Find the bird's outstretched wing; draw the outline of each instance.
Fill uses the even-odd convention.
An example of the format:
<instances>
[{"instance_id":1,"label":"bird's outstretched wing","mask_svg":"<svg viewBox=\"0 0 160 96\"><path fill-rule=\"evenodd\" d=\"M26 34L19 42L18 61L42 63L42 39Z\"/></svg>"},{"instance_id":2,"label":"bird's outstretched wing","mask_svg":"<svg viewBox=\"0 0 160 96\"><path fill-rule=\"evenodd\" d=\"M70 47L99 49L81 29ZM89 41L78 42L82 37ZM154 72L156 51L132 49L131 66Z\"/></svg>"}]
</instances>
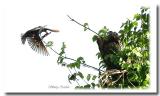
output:
<instances>
[{"instance_id":1,"label":"bird's outstretched wing","mask_svg":"<svg viewBox=\"0 0 160 96\"><path fill-rule=\"evenodd\" d=\"M46 56L50 55L49 54L46 48L38 34L35 34L31 37L27 37L28 44L30 45L33 50L37 52ZM36 37L36 35L37 35L37 36Z\"/></svg>"}]
</instances>

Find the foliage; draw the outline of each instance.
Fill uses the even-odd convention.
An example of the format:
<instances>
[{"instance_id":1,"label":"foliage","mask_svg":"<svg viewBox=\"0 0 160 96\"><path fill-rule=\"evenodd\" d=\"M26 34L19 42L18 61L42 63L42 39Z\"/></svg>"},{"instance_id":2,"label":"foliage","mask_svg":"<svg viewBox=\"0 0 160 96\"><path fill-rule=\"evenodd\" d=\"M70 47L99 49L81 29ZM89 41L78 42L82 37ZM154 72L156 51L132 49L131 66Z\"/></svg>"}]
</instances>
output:
<instances>
[{"instance_id":1,"label":"foliage","mask_svg":"<svg viewBox=\"0 0 160 96\"><path fill-rule=\"evenodd\" d=\"M48 47L52 47L53 46L53 42L52 41L48 41L45 46Z\"/></svg>"},{"instance_id":2,"label":"foliage","mask_svg":"<svg viewBox=\"0 0 160 96\"><path fill-rule=\"evenodd\" d=\"M64 57L65 53L65 50L66 46L64 42L62 44L61 53L60 51L59 56L57 62L58 64L62 64L62 66L64 62L62 61L66 58Z\"/></svg>"},{"instance_id":3,"label":"foliage","mask_svg":"<svg viewBox=\"0 0 160 96\"><path fill-rule=\"evenodd\" d=\"M66 46L63 42L61 52L57 54L59 55L57 62L57 63L67 67L70 73L68 76L69 83L76 82L77 84L76 88L97 88L95 87L102 88L147 88L149 85L150 81L149 68L150 70L149 51L149 21L149 8L142 7L140 13L136 13L133 18L134 19L129 19L125 22L121 24L123 25L120 27L120 31L118 32L119 36L120 47L119 51L114 51L104 56L103 57L103 52L98 52L96 55L100 61L98 71L99 71L99 75L95 75L90 73L86 74L85 74L80 70L82 65L86 67L93 68L95 68L91 66L86 64L84 58L81 56L76 59L68 58L65 54L65 50ZM81 24L70 17L68 16L71 20L83 27L84 27L84 31L88 30L96 34L92 38L93 42L98 41L99 38L106 40L110 39L110 33L109 29L105 26L97 33L89 28L89 24L87 23ZM108 70L106 65L105 58L110 58L111 64L118 64L120 67L120 69L115 68L111 68L111 70ZM79 84L80 79L81 80L85 82L85 84ZM67 59L71 61L71 62L64 61Z\"/></svg>"},{"instance_id":4,"label":"foliage","mask_svg":"<svg viewBox=\"0 0 160 96\"><path fill-rule=\"evenodd\" d=\"M127 77L130 82L131 83L134 84L134 87L145 87L149 86L149 71L150 67L149 56L149 19L149 13L148 8L141 7L141 13L139 13L135 14L133 20L128 20L124 23L122 24L121 29L119 32L120 33L121 41L123 48L121 52L119 54L121 58L119 59L121 59L120 63L123 69L126 69L128 72ZM126 87L130 87L128 84L129 82L128 82L123 86Z\"/></svg>"},{"instance_id":5,"label":"foliage","mask_svg":"<svg viewBox=\"0 0 160 96\"><path fill-rule=\"evenodd\" d=\"M135 14L133 20L129 20L129 19L124 23L122 24L121 29L119 32L120 40L122 46L121 51L120 51L114 55L115 54L110 54L112 57L113 62L112 62L114 65L114 61L115 62L121 65L121 70L127 70L127 73L122 76L125 76L125 78L123 78L119 79L119 82L114 83L116 84L109 85L109 84L102 87L111 87L130 88L134 87L139 88L145 88L149 86L149 70L150 68L149 63L150 65L149 58L149 15L148 8L141 7L141 13L139 13ZM113 76L110 78L112 78L111 82L114 82ZM101 59L102 64L104 64L102 59ZM120 75L116 76L118 77L122 75ZM97 53L100 55L102 54ZM108 80L108 76L107 79L105 78L107 80Z\"/></svg>"},{"instance_id":6,"label":"foliage","mask_svg":"<svg viewBox=\"0 0 160 96\"><path fill-rule=\"evenodd\" d=\"M68 76L68 80L71 84L71 81L76 81L78 85L78 86L75 87L78 88L95 88L95 86L99 86L94 83L94 82L97 78L97 77L96 75L88 74L87 76L83 76L85 75L79 70L81 65L84 64L86 66L90 66L86 64L85 63L85 59L84 61L83 57L79 57L76 59L69 58L65 56L65 50L66 46L64 42L62 44L61 53L60 51L59 56L57 62L57 63L63 65L61 66L66 66L69 70L70 74ZM78 81L79 79L83 80L86 84L87 85L81 86L83 85L79 85ZM65 59L68 59L72 61L71 63L66 62ZM71 72L71 71L72 68L72 71L75 71L73 72ZM93 83L88 83L91 82Z\"/></svg>"}]
</instances>

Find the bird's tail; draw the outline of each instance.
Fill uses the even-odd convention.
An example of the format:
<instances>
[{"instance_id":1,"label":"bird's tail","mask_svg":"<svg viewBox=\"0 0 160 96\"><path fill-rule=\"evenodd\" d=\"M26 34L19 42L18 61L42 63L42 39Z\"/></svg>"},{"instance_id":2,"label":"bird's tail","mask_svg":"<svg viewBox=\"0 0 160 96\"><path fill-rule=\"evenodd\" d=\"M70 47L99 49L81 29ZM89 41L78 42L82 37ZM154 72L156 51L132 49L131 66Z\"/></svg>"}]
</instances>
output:
<instances>
[{"instance_id":1,"label":"bird's tail","mask_svg":"<svg viewBox=\"0 0 160 96\"><path fill-rule=\"evenodd\" d=\"M25 44L26 38L23 33L22 35L21 33L21 38L22 44Z\"/></svg>"}]
</instances>

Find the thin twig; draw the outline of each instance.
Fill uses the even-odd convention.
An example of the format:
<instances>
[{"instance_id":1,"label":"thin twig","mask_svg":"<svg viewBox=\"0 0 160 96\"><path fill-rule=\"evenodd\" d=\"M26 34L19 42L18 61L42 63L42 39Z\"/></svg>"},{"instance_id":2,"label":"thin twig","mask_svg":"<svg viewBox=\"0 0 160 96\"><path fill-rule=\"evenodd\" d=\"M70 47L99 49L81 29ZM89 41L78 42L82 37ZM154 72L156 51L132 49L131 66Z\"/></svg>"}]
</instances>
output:
<instances>
[{"instance_id":1,"label":"thin twig","mask_svg":"<svg viewBox=\"0 0 160 96\"><path fill-rule=\"evenodd\" d=\"M91 68L98 71L104 71L102 70L101 70L92 66L88 65L84 63L81 63L82 65L86 67ZM77 60L64 56L60 56L63 58L68 59L74 61L75 61ZM55 50L54 51L57 55L57 52ZM51 50L53 50L52 47ZM58 55L59 55L60 54L58 54Z\"/></svg>"},{"instance_id":2,"label":"thin twig","mask_svg":"<svg viewBox=\"0 0 160 96\"><path fill-rule=\"evenodd\" d=\"M103 71L104 73L104 71L97 68L84 63L80 63L85 67L91 68L98 71ZM49 47L53 52L60 56L61 55L51 47ZM65 56L61 56L63 58L68 59L74 61L78 61L76 60ZM48 44L44 42L46 41L42 41L46 44Z\"/></svg>"},{"instance_id":3,"label":"thin twig","mask_svg":"<svg viewBox=\"0 0 160 96\"><path fill-rule=\"evenodd\" d=\"M121 74L118 78L117 80L113 81L113 84L119 81L122 76L123 76L123 83L124 81L124 73L128 72L125 70L121 71L123 72L119 71L121 72L115 72L117 73L113 72L115 73L111 75L120 74Z\"/></svg>"},{"instance_id":4,"label":"thin twig","mask_svg":"<svg viewBox=\"0 0 160 96\"><path fill-rule=\"evenodd\" d=\"M68 19L72 19L70 20L73 21L79 25L89 30L99 36L99 34L88 27L85 26L72 18L68 15L66 15L70 18Z\"/></svg>"}]
</instances>

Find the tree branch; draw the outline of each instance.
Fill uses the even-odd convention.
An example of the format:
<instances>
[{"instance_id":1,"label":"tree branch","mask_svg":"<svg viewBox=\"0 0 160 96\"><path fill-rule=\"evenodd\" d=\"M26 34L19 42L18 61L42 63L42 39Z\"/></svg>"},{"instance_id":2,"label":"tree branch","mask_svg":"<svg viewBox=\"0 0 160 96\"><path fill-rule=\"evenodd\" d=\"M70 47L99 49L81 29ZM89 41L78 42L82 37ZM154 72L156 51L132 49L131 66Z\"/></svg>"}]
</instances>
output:
<instances>
[{"instance_id":1,"label":"tree branch","mask_svg":"<svg viewBox=\"0 0 160 96\"><path fill-rule=\"evenodd\" d=\"M99 34L88 27L85 26L72 18L68 15L67 15L71 21L72 21L85 28L89 30L99 36Z\"/></svg>"},{"instance_id":2,"label":"tree branch","mask_svg":"<svg viewBox=\"0 0 160 96\"><path fill-rule=\"evenodd\" d=\"M104 73L104 71L97 68L89 65L85 63L80 63L85 67L91 68L98 71L103 71ZM76 60L65 56L61 56L61 57L69 60L76 61ZM60 54L51 47L49 47L53 52L60 56ZM42 41L46 44L48 44L44 42L46 41Z\"/></svg>"}]
</instances>

